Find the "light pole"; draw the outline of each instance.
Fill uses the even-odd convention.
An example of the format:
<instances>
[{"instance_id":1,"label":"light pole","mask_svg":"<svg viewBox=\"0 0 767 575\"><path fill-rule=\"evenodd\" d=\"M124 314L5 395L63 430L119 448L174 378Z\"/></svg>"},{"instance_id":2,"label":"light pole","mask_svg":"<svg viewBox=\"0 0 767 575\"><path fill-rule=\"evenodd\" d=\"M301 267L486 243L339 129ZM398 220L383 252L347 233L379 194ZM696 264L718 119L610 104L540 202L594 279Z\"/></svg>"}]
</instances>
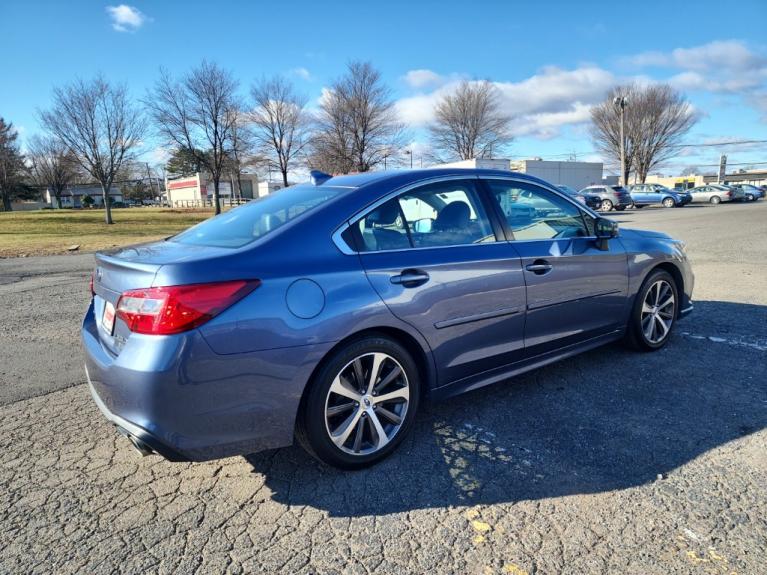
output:
<instances>
[{"instance_id":1,"label":"light pole","mask_svg":"<svg viewBox=\"0 0 767 575\"><path fill-rule=\"evenodd\" d=\"M409 155L410 157L410 168L412 171L413 167L413 157L412 150L405 150L405 154Z\"/></svg>"},{"instance_id":2,"label":"light pole","mask_svg":"<svg viewBox=\"0 0 767 575\"><path fill-rule=\"evenodd\" d=\"M624 96L614 97L614 105L619 108L620 112L620 164L621 162L620 171L620 185L625 186L627 182L626 182L625 155L624 121L624 111L627 104L627 100Z\"/></svg>"}]
</instances>

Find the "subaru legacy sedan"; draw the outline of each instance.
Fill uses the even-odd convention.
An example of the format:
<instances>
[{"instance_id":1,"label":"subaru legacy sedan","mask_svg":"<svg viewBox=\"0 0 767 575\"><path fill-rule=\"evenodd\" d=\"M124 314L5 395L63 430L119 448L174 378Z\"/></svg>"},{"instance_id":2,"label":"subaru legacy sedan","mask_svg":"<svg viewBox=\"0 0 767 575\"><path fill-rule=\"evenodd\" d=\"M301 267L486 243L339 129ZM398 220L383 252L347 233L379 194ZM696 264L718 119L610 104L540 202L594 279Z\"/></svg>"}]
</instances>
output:
<instances>
[{"instance_id":1,"label":"subaru legacy sedan","mask_svg":"<svg viewBox=\"0 0 767 575\"><path fill-rule=\"evenodd\" d=\"M498 382L621 338L638 350L652 351L664 347L677 321L692 310L693 277L683 243L658 232L624 230L540 179L505 171L437 169L391 173L380 172L334 177L315 172L311 183L287 188L210 219L166 240L98 254L92 282L93 297L81 328L91 395L106 418L143 454L157 453L172 461L212 459L290 445L296 438L307 451L327 464L347 469L363 468L388 456L411 430L420 404Z\"/></svg>"}]
</instances>

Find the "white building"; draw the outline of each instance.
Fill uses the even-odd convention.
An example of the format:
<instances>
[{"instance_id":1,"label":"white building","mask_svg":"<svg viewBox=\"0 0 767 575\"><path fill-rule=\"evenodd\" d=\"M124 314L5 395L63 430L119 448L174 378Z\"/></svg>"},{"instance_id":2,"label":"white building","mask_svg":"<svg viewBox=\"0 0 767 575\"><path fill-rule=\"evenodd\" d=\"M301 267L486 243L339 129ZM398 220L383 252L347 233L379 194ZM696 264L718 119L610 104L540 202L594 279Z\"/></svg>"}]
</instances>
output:
<instances>
[{"instance_id":1,"label":"white building","mask_svg":"<svg viewBox=\"0 0 767 575\"><path fill-rule=\"evenodd\" d=\"M580 190L590 185L602 183L603 175L603 162L551 161L546 161L539 159L511 161L511 170L535 176L555 185L566 185L576 190Z\"/></svg>"},{"instance_id":2,"label":"white building","mask_svg":"<svg viewBox=\"0 0 767 575\"><path fill-rule=\"evenodd\" d=\"M83 207L82 199L86 196L90 196L94 201L93 206L103 206L103 196L101 186L97 184L89 184L87 185L78 185L68 186L61 194L61 202L62 208L78 208ZM123 202L123 197L121 189L114 184L109 191L111 202ZM45 202L53 208L59 208L54 194L50 189L46 189L44 196Z\"/></svg>"},{"instance_id":3,"label":"white building","mask_svg":"<svg viewBox=\"0 0 767 575\"><path fill-rule=\"evenodd\" d=\"M168 204L173 207L192 207L209 204L213 200L214 188L213 180L201 172L191 176L172 178L166 178L165 185L165 198ZM243 174L240 179L241 191L240 196L245 199L251 199L263 195L261 191L261 184L255 174ZM237 189L238 182L229 178L223 178L219 183L219 196L223 202L239 195L232 191Z\"/></svg>"},{"instance_id":4,"label":"white building","mask_svg":"<svg viewBox=\"0 0 767 575\"><path fill-rule=\"evenodd\" d=\"M471 159L436 165L432 167L439 168L454 168L481 169L508 170L510 169L510 161L506 159L478 158Z\"/></svg>"}]
</instances>

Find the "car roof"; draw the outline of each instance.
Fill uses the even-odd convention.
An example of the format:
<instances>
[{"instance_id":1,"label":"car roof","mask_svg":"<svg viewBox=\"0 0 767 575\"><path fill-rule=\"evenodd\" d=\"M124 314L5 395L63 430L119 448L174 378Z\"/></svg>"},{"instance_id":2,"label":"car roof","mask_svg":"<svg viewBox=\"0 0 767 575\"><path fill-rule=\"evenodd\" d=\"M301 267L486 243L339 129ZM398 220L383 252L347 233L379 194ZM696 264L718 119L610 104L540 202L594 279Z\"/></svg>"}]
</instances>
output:
<instances>
[{"instance_id":1,"label":"car roof","mask_svg":"<svg viewBox=\"0 0 767 575\"><path fill-rule=\"evenodd\" d=\"M411 184L416 184L422 181L425 183L429 180L444 177L511 177L552 188L551 184L539 178L525 174L508 170L477 169L471 168L428 168L426 169L375 171L353 174L334 176L322 183L322 186L328 186L348 188L362 188L372 184L390 183L394 186L399 187Z\"/></svg>"}]
</instances>

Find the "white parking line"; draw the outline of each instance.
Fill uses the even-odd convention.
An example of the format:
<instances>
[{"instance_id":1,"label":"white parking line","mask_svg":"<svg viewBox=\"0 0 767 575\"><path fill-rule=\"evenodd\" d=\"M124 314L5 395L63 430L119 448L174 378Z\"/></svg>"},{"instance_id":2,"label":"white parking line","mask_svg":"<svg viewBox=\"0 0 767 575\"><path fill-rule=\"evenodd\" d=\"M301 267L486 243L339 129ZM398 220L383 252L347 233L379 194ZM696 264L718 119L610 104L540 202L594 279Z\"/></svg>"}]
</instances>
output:
<instances>
[{"instance_id":1,"label":"white parking line","mask_svg":"<svg viewBox=\"0 0 767 575\"><path fill-rule=\"evenodd\" d=\"M767 351L767 340L754 340L745 336L730 336L727 338L716 336L706 336L697 334L693 334L685 331L686 332L681 332L681 335L696 340L702 340L734 346L745 347L761 351Z\"/></svg>"}]
</instances>

